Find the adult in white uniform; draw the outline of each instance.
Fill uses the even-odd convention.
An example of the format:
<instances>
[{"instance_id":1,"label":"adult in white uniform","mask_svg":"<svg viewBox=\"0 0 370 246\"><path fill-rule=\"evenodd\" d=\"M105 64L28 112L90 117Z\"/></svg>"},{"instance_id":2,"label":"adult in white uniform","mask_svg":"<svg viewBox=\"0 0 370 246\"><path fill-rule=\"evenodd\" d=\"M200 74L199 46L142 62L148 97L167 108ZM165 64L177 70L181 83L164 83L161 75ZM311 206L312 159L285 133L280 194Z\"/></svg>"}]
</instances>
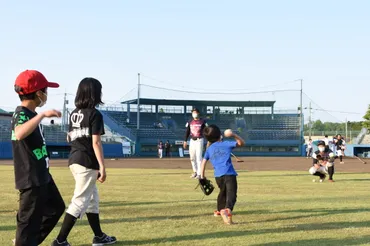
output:
<instances>
[{"instance_id":1,"label":"adult in white uniform","mask_svg":"<svg viewBox=\"0 0 370 246\"><path fill-rule=\"evenodd\" d=\"M195 178L200 177L201 173L201 163L203 158L204 140L203 135L203 131L207 124L205 120L200 118L200 114L198 109L194 108L192 111L192 117L194 118L186 123L186 132L183 146L185 150L187 147L187 141L190 135L190 143L189 150L190 160L192 165L193 173L190 178Z\"/></svg>"}]
</instances>

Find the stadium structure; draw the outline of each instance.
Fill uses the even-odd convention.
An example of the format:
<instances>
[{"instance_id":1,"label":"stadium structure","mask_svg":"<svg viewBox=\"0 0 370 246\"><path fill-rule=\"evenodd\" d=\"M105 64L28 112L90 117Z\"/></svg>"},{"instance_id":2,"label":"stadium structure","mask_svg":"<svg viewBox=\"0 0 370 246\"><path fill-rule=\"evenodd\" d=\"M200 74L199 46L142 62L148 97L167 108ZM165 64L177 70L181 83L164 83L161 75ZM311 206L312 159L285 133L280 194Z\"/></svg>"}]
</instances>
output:
<instances>
[{"instance_id":1,"label":"stadium structure","mask_svg":"<svg viewBox=\"0 0 370 246\"><path fill-rule=\"evenodd\" d=\"M168 140L172 145L171 151L173 155L179 155L178 149L181 148L184 139L186 122L191 119L191 109L195 107L201 111L201 117L206 119L208 124L216 124L223 130L230 128L248 140L245 147L238 149L239 155L250 156L300 156L302 151L302 134L299 114L274 114L274 101L213 101L191 100L167 100L161 99L141 98L139 102L135 99L122 102L126 109L125 111L117 110L101 110L104 116L104 120L110 130L128 138L131 142L135 143L134 154L142 156L155 156L157 152L157 145L160 140L164 141ZM139 104L147 109L143 112L131 112L131 107ZM263 108L264 112L269 111L269 113L260 114L258 108ZM252 109L257 109L254 114Z\"/></svg>"},{"instance_id":2,"label":"stadium structure","mask_svg":"<svg viewBox=\"0 0 370 246\"><path fill-rule=\"evenodd\" d=\"M206 119L208 124L217 124L222 131L229 128L247 140L244 147L235 149L235 153L239 156L305 156L305 142L303 134L303 117L300 113L299 108L295 111L285 112L274 112L275 101L225 101L203 100L181 100L167 99L141 98L122 101L119 107L107 106L99 109L103 115L106 131L106 135L102 138L105 158L118 158L130 156L138 156L153 157L157 156L157 145L160 140L164 142L168 140L171 145L171 156L185 156L189 153L182 149L184 139L186 122L191 119L191 109L195 107L201 111L201 117ZM70 147L66 140L66 132L68 121L68 111L66 108L62 125L54 124L43 125L43 131L51 158L68 158ZM10 124L11 120L11 113L1 110L0 115L0 159L12 159ZM349 144L346 151L348 156L359 155L367 158L370 147L361 143L367 133L364 129L350 146Z\"/></svg>"},{"instance_id":3,"label":"stadium structure","mask_svg":"<svg viewBox=\"0 0 370 246\"><path fill-rule=\"evenodd\" d=\"M223 130L230 128L248 140L246 146L236 150L240 156L301 156L303 151L302 124L299 113L291 114L275 114L274 109L275 101L219 101L185 100L168 100L162 99L140 98L140 102L136 99L121 102L122 107L114 108L99 108L103 115L107 134L103 139L104 154L108 158L124 157L125 155L142 156L157 156L157 145L160 140L165 141L170 140L172 157L181 155L179 150L183 143L185 132L185 125L191 116L191 109L196 106L201 112L201 116L206 119L208 124L216 124ZM44 125L43 129L50 156L56 158L67 158L70 148L66 140L66 127L62 125ZM0 154L1 158L11 158L10 125L11 114L5 113L1 119L1 143ZM138 114L137 109L138 102L141 109ZM187 154L186 150L181 153Z\"/></svg>"}]
</instances>

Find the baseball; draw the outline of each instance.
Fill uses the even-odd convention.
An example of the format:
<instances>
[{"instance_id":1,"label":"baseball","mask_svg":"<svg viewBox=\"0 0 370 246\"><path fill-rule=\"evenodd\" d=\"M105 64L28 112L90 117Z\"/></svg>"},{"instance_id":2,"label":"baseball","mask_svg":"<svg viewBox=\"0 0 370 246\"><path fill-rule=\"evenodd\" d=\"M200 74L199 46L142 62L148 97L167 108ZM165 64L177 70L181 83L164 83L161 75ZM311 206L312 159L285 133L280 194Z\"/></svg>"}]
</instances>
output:
<instances>
[{"instance_id":1,"label":"baseball","mask_svg":"<svg viewBox=\"0 0 370 246\"><path fill-rule=\"evenodd\" d=\"M231 129L226 129L224 132L224 136L227 137L231 137L233 133Z\"/></svg>"}]
</instances>

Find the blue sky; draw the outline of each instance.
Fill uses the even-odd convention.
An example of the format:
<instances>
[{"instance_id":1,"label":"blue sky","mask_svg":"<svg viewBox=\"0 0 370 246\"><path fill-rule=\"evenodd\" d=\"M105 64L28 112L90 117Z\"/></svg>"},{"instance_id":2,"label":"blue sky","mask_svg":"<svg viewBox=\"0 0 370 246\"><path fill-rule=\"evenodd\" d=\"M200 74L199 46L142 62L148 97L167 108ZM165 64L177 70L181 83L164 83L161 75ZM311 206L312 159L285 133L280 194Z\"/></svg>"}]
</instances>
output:
<instances>
[{"instance_id":1,"label":"blue sky","mask_svg":"<svg viewBox=\"0 0 370 246\"><path fill-rule=\"evenodd\" d=\"M87 76L95 77L102 81L105 101L109 103L135 95L132 90L136 85L138 72L144 74L143 83L161 87L203 91L223 91L235 89L249 91L284 89L299 89L299 82L287 83L300 78L304 79L304 91L318 107L334 111L357 112L362 114L345 114L333 112L326 114L314 111L314 117L329 120L360 120L369 103L370 61L370 1L364 1L220 1L91 1L10 1L0 0L0 61L1 69L0 78L3 94L0 98L0 107L10 110L19 103L13 89L13 82L20 71L27 69L38 69L50 80L59 82L61 87L50 92L48 107L62 108L62 92L74 94L80 80ZM277 106L284 108L296 108L300 102L296 93L288 92L265 95L277 100ZM170 93L164 90L148 90L146 96L164 98ZM230 95L215 95L215 100L241 99ZM192 94L190 99L202 99L203 95ZM255 100L249 95L244 95L242 99ZM304 106L308 106L309 100L304 96Z\"/></svg>"}]
</instances>

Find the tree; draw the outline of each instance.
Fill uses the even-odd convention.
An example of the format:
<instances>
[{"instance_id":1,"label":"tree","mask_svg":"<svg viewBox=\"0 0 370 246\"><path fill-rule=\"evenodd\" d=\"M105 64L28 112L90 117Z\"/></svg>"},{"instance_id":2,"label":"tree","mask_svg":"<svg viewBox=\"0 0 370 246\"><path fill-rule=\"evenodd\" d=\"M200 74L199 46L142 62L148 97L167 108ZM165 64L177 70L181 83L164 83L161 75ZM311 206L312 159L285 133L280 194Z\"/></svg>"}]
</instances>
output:
<instances>
[{"instance_id":1,"label":"tree","mask_svg":"<svg viewBox=\"0 0 370 246\"><path fill-rule=\"evenodd\" d=\"M314 129L318 131L324 131L325 129L324 130L324 125L321 120L316 120L313 124L312 129Z\"/></svg>"},{"instance_id":2,"label":"tree","mask_svg":"<svg viewBox=\"0 0 370 246\"><path fill-rule=\"evenodd\" d=\"M368 109L366 113L363 117L364 120L365 118L365 121L363 121L362 126L368 129L370 129L370 106L369 104Z\"/></svg>"}]
</instances>

